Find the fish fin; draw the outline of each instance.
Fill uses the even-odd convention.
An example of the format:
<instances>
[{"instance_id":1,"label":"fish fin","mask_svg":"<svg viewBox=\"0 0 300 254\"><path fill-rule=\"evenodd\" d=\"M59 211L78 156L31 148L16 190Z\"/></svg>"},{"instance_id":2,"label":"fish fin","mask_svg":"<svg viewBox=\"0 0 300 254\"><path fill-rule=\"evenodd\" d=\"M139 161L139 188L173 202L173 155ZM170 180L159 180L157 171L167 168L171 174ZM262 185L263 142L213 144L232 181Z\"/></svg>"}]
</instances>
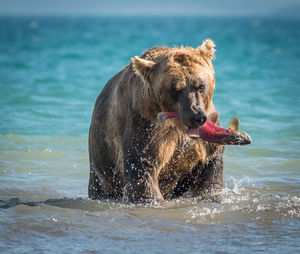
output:
<instances>
[{"instance_id":1,"label":"fish fin","mask_svg":"<svg viewBox=\"0 0 300 254\"><path fill-rule=\"evenodd\" d=\"M231 130L236 131L238 131L239 125L239 119L237 117L233 117L230 121L228 126Z\"/></svg>"},{"instance_id":2,"label":"fish fin","mask_svg":"<svg viewBox=\"0 0 300 254\"><path fill-rule=\"evenodd\" d=\"M208 119L212 122L216 123L218 121L219 117L219 113L218 112L214 112L208 115Z\"/></svg>"}]
</instances>

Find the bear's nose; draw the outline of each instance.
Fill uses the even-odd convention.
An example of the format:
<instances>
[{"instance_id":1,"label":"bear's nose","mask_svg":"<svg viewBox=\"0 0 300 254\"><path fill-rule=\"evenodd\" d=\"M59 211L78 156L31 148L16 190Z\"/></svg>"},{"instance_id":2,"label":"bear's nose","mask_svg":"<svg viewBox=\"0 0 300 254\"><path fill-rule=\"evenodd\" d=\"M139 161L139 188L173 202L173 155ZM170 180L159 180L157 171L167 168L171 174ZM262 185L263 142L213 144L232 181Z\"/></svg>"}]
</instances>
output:
<instances>
[{"instance_id":1,"label":"bear's nose","mask_svg":"<svg viewBox=\"0 0 300 254\"><path fill-rule=\"evenodd\" d=\"M201 111L197 114L193 115L192 120L192 121L194 124L200 126L198 125L202 126L206 121L207 120L207 116L205 112L203 111Z\"/></svg>"}]
</instances>

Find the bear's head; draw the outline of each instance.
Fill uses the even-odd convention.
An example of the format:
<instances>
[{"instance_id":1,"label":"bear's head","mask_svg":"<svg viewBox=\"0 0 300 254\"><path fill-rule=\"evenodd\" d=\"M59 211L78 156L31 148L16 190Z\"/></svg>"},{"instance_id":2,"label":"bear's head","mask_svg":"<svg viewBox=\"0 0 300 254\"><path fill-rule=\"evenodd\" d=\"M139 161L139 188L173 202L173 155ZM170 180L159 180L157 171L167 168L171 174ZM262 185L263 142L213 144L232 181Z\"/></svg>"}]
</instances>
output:
<instances>
[{"instance_id":1,"label":"bear's head","mask_svg":"<svg viewBox=\"0 0 300 254\"><path fill-rule=\"evenodd\" d=\"M143 78L145 87L152 100L157 104L162 112L169 112L176 111L179 115L180 120L182 124L189 128L201 127L207 119L207 113L211 104L215 84L214 71L212 64L214 58L215 46L213 40L207 39L196 49L183 47L170 49L158 55L154 61L138 57L134 57L132 60L133 67L136 73Z\"/></svg>"}]
</instances>

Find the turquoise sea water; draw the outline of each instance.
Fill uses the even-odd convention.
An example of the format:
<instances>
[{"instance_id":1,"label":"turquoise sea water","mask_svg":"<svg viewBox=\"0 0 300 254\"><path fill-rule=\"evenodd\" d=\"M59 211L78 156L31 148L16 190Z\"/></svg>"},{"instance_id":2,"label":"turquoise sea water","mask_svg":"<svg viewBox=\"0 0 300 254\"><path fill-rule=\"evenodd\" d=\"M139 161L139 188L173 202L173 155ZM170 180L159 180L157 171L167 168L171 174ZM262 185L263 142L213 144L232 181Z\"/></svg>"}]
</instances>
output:
<instances>
[{"instance_id":1,"label":"turquoise sea water","mask_svg":"<svg viewBox=\"0 0 300 254\"><path fill-rule=\"evenodd\" d=\"M0 251L4 253L52 252L117 253L238 253L261 252L285 253L300 252L300 27L300 19L247 18L135 18L22 17L0 17ZM206 38L212 38L217 45L216 59L214 63L216 74L216 87L214 102L221 116L222 125L226 125L231 117L237 115L240 119L240 129L247 131L253 139L253 144L243 147L227 147L225 158L223 201L219 204L193 199L181 199L170 201L168 208L135 206L94 201L87 199L89 168L87 145L87 136L94 103L105 83L128 63L132 57L151 47L180 45L196 47Z\"/></svg>"}]
</instances>

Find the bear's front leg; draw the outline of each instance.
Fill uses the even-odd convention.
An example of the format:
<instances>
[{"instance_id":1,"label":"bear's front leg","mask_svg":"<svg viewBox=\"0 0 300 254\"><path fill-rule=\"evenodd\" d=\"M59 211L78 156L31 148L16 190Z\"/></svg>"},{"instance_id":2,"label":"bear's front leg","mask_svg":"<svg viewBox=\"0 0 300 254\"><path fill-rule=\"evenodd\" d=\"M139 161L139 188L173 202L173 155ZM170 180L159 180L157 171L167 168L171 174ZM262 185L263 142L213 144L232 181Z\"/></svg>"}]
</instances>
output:
<instances>
[{"instance_id":1,"label":"bear's front leg","mask_svg":"<svg viewBox=\"0 0 300 254\"><path fill-rule=\"evenodd\" d=\"M163 197L159 189L156 177L154 175L154 169L148 168L150 167L145 168L141 167L137 164L133 164L129 165L130 163L125 167L125 180L124 199L131 203L140 203L155 202L159 202L163 201Z\"/></svg>"},{"instance_id":2,"label":"bear's front leg","mask_svg":"<svg viewBox=\"0 0 300 254\"><path fill-rule=\"evenodd\" d=\"M217 155L211 159L210 159L208 163L203 165L202 163L196 166L193 171L193 175L191 183L191 191L194 196L202 196L203 198L210 199L217 201L220 199L220 192L223 186L223 151Z\"/></svg>"},{"instance_id":3,"label":"bear's front leg","mask_svg":"<svg viewBox=\"0 0 300 254\"><path fill-rule=\"evenodd\" d=\"M124 198L133 203L142 203L151 201L155 201L159 202L163 200L163 197L159 189L158 182L157 169L154 164L155 164L155 158L149 154L144 154L143 149L139 150L135 143L132 147L127 147L124 152L125 185L124 194Z\"/></svg>"},{"instance_id":4,"label":"bear's front leg","mask_svg":"<svg viewBox=\"0 0 300 254\"><path fill-rule=\"evenodd\" d=\"M164 200L164 199L159 189L158 181L159 167L155 153L149 144L150 139L145 132L144 136L143 133L134 133L131 131L127 131L123 138L123 149L125 177L124 195L124 199L132 203L141 203L154 201L159 202Z\"/></svg>"},{"instance_id":5,"label":"bear's front leg","mask_svg":"<svg viewBox=\"0 0 300 254\"><path fill-rule=\"evenodd\" d=\"M201 161L192 169L191 173L186 174L180 179L170 195L168 196L171 198L176 198L183 195L187 194L189 196L191 195L195 197L199 196L206 199L210 199L215 201L219 201L220 196L220 192L223 186L223 149L221 149L218 154L217 154L208 161L208 163L204 163Z\"/></svg>"}]
</instances>

